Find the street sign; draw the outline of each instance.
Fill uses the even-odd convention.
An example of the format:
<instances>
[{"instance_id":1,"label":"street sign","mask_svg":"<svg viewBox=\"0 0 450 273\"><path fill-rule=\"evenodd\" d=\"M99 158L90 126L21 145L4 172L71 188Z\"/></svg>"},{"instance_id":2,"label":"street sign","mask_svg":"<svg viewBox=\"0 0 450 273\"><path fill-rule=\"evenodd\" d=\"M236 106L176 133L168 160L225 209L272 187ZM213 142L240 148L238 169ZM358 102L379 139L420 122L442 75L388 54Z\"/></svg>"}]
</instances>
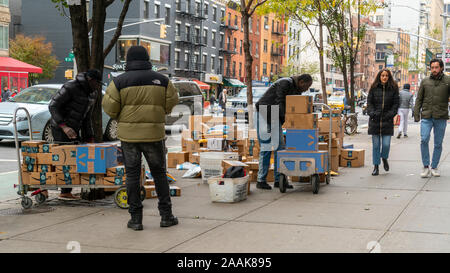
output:
<instances>
[{"instance_id":1,"label":"street sign","mask_svg":"<svg viewBox=\"0 0 450 273\"><path fill-rule=\"evenodd\" d=\"M70 52L72 53L69 53L68 57L73 59L74 57L74 53Z\"/></svg>"},{"instance_id":2,"label":"street sign","mask_svg":"<svg viewBox=\"0 0 450 273\"><path fill-rule=\"evenodd\" d=\"M386 59L386 67L394 67L394 55L388 55Z\"/></svg>"},{"instance_id":3,"label":"street sign","mask_svg":"<svg viewBox=\"0 0 450 273\"><path fill-rule=\"evenodd\" d=\"M73 62L73 58L67 57L65 59L66 62Z\"/></svg>"}]
</instances>

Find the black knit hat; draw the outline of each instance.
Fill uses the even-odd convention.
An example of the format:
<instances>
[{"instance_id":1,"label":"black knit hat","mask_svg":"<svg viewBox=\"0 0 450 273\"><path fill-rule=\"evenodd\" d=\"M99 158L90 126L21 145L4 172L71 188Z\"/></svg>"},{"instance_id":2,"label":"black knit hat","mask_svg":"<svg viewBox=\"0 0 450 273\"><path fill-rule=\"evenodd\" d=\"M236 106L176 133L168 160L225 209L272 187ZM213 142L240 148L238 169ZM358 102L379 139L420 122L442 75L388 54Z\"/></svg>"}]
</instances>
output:
<instances>
[{"instance_id":1,"label":"black knit hat","mask_svg":"<svg viewBox=\"0 0 450 273\"><path fill-rule=\"evenodd\" d=\"M97 80L97 81L103 85L107 85L106 84L102 82L102 73L97 69L89 69L86 73L86 74L89 78Z\"/></svg>"},{"instance_id":2,"label":"black knit hat","mask_svg":"<svg viewBox=\"0 0 450 273\"><path fill-rule=\"evenodd\" d=\"M149 61L149 56L147 50L142 46L134 46L130 47L127 53L126 61L128 62L135 61Z\"/></svg>"},{"instance_id":3,"label":"black knit hat","mask_svg":"<svg viewBox=\"0 0 450 273\"><path fill-rule=\"evenodd\" d=\"M403 89L411 90L410 89L410 84L404 84Z\"/></svg>"}]
</instances>

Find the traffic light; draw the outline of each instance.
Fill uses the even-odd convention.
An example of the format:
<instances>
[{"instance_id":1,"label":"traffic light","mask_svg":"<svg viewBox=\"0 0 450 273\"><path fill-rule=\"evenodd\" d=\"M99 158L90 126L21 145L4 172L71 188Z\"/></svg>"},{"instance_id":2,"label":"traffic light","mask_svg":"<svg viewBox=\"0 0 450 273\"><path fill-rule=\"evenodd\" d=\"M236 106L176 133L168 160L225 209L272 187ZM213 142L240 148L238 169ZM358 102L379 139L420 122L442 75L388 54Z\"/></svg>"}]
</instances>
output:
<instances>
[{"instance_id":1,"label":"traffic light","mask_svg":"<svg viewBox=\"0 0 450 273\"><path fill-rule=\"evenodd\" d=\"M65 78L69 79L73 79L73 69L69 69L65 70Z\"/></svg>"},{"instance_id":2,"label":"traffic light","mask_svg":"<svg viewBox=\"0 0 450 273\"><path fill-rule=\"evenodd\" d=\"M167 36L167 25L161 23L160 28L160 38L166 38Z\"/></svg>"}]
</instances>

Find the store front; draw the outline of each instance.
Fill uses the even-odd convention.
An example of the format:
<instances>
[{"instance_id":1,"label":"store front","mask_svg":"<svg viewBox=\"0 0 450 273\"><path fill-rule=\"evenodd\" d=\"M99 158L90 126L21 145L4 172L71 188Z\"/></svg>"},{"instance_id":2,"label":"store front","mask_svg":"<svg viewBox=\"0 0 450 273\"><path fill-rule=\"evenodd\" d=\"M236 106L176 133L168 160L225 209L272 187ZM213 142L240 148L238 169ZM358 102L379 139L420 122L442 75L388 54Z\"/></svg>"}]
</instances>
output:
<instances>
[{"instance_id":1,"label":"store front","mask_svg":"<svg viewBox=\"0 0 450 273\"><path fill-rule=\"evenodd\" d=\"M205 78L204 82L210 85L210 89L208 90L206 99L209 100L210 96L211 95L215 95L213 96L217 99L222 89L222 83L223 85L222 79L223 81L222 75L212 74L205 74Z\"/></svg>"},{"instance_id":2,"label":"store front","mask_svg":"<svg viewBox=\"0 0 450 273\"><path fill-rule=\"evenodd\" d=\"M28 87L28 73L42 73L42 68L31 65L17 60L9 57L0 57L0 66L1 88L2 92L6 86L11 92L19 92L24 89Z\"/></svg>"},{"instance_id":3,"label":"store front","mask_svg":"<svg viewBox=\"0 0 450 273\"><path fill-rule=\"evenodd\" d=\"M232 96L238 94L241 89L242 88L246 87L246 85L240 81L236 79L224 78L223 81L223 86L228 89L228 94L230 94Z\"/></svg>"}]
</instances>

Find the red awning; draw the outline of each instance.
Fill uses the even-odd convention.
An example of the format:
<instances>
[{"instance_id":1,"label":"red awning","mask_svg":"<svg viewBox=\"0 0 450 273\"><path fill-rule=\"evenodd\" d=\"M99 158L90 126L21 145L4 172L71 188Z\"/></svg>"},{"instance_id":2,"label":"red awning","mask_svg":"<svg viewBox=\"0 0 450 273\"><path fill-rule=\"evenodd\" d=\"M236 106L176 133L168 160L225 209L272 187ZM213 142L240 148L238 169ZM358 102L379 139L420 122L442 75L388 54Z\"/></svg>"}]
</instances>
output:
<instances>
[{"instance_id":1,"label":"red awning","mask_svg":"<svg viewBox=\"0 0 450 273\"><path fill-rule=\"evenodd\" d=\"M207 84L198 80L194 80L196 79L192 80L197 83L201 89L208 90L210 89L210 85Z\"/></svg>"},{"instance_id":2,"label":"red awning","mask_svg":"<svg viewBox=\"0 0 450 273\"><path fill-rule=\"evenodd\" d=\"M19 72L40 73L42 73L42 68L31 65L9 57L0 57L0 71Z\"/></svg>"}]
</instances>

